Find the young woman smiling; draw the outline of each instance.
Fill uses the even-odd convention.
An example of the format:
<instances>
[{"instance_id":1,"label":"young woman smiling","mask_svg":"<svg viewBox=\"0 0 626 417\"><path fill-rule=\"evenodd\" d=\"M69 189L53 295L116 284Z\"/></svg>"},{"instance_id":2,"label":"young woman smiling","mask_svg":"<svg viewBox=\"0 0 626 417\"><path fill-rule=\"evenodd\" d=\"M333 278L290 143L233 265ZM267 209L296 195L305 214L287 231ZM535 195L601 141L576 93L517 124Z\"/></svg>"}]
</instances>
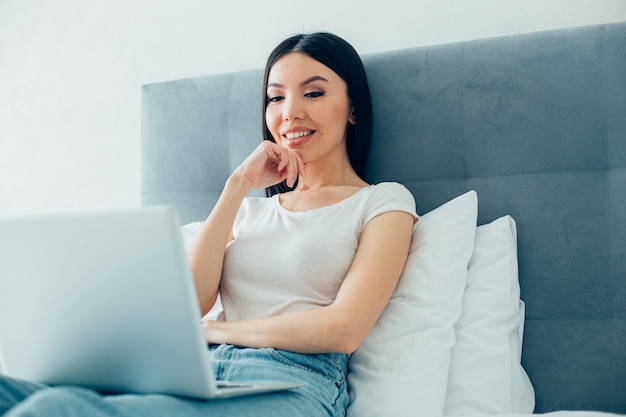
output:
<instances>
[{"instance_id":1,"label":"young woman smiling","mask_svg":"<svg viewBox=\"0 0 626 417\"><path fill-rule=\"evenodd\" d=\"M138 395L105 396L79 388L53 389L0 377L0 413L9 409L8 415L63 415L68 411L91 416L145 415L208 416L344 416L348 405L347 378L349 355L359 347L388 303L406 262L416 216L414 199L407 189L396 183L368 184L363 178L372 128L371 100L364 69L356 51L344 40L327 32L293 36L277 46L268 59L264 77L263 110L263 141L229 177L217 202L188 253L202 316L212 308L219 294L224 308L219 320L202 323L217 377L236 382L294 381L303 384L300 388L275 393L215 401L194 401L175 397ZM255 188L266 188L267 198L246 197Z\"/></svg>"}]
</instances>

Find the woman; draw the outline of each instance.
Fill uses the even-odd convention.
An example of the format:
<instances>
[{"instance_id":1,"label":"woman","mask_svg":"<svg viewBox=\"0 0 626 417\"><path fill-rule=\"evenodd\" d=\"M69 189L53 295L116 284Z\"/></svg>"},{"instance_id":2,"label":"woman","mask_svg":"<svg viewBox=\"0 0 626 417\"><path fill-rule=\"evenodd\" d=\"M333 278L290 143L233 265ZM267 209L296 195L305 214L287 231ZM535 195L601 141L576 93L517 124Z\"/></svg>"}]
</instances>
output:
<instances>
[{"instance_id":1,"label":"woman","mask_svg":"<svg viewBox=\"0 0 626 417\"><path fill-rule=\"evenodd\" d=\"M391 297L407 258L413 226L417 218L413 196L398 183L368 184L362 179L372 127L370 95L360 57L347 42L329 33L293 36L279 44L268 59L264 79L263 119L265 139L228 178L221 196L189 251L189 259L203 316L214 306L219 292L224 309L221 320L203 323L216 377L236 381L296 381L304 385L299 389L228 400L200 402L159 395L104 396L81 388L49 388L4 378L0 382L0 412L12 407L7 415L66 415L70 410L78 415L157 415L344 416L349 399L346 380L348 359L366 337ZM265 187L270 198L248 198L249 191Z\"/></svg>"}]
</instances>

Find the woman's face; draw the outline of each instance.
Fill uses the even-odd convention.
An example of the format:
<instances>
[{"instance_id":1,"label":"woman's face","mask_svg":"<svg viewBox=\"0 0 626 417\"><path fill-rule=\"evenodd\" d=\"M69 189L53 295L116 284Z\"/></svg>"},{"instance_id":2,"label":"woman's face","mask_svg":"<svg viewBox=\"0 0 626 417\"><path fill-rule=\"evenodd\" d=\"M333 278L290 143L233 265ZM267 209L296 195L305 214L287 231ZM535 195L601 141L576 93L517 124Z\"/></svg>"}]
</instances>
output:
<instances>
[{"instance_id":1,"label":"woman's face","mask_svg":"<svg viewBox=\"0 0 626 417\"><path fill-rule=\"evenodd\" d=\"M345 155L345 140L347 124L354 123L353 109L348 96L346 83L334 71L305 54L293 52L284 56L275 63L269 72L267 91L266 124L276 143L282 146L298 151L305 163L311 163L330 154Z\"/></svg>"}]
</instances>

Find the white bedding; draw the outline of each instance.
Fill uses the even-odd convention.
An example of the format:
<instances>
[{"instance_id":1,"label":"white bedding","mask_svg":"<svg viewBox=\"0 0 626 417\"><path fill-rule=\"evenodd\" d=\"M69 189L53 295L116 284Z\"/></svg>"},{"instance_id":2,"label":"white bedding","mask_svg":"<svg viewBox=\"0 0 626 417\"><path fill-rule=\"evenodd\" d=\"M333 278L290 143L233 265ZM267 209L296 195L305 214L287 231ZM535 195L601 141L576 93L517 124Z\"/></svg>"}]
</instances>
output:
<instances>
[{"instance_id":1,"label":"white bedding","mask_svg":"<svg viewBox=\"0 0 626 417\"><path fill-rule=\"evenodd\" d=\"M625 415L617 414L600 412L590 411L557 411L553 412L534 414L494 414L465 414L461 416L450 415L446 415L443 417L526 417L533 416L556 417L596 417L619 416L623 416Z\"/></svg>"},{"instance_id":2,"label":"white bedding","mask_svg":"<svg viewBox=\"0 0 626 417\"><path fill-rule=\"evenodd\" d=\"M352 356L349 379L351 401L347 417L410 417L414 416L451 417L528 417L534 408L534 390L520 362L524 320L524 311L520 296L517 263L517 233L514 219L508 215L477 227L477 193L472 190L423 215L415 230L408 261L397 289L385 312L362 347ZM586 417L617 416L617 414L588 411L560 411L536 415L548 417ZM182 232L186 247L191 242L201 227L201 221L182 226ZM218 307L209 314L216 314Z\"/></svg>"}]
</instances>

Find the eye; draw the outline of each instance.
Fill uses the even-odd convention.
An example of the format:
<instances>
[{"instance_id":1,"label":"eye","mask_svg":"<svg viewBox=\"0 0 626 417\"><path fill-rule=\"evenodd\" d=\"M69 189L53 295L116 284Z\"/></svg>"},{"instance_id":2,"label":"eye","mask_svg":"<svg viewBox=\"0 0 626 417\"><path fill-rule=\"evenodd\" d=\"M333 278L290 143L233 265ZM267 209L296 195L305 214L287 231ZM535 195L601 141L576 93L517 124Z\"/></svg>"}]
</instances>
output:
<instances>
[{"instance_id":1,"label":"eye","mask_svg":"<svg viewBox=\"0 0 626 417\"><path fill-rule=\"evenodd\" d=\"M305 97L312 98L316 98L320 97L324 95L324 92L318 91L313 91L315 92L310 92L305 94Z\"/></svg>"},{"instance_id":2,"label":"eye","mask_svg":"<svg viewBox=\"0 0 626 417\"><path fill-rule=\"evenodd\" d=\"M284 97L282 96L275 96L271 97L268 97L268 103L275 103L280 101L284 99Z\"/></svg>"}]
</instances>

